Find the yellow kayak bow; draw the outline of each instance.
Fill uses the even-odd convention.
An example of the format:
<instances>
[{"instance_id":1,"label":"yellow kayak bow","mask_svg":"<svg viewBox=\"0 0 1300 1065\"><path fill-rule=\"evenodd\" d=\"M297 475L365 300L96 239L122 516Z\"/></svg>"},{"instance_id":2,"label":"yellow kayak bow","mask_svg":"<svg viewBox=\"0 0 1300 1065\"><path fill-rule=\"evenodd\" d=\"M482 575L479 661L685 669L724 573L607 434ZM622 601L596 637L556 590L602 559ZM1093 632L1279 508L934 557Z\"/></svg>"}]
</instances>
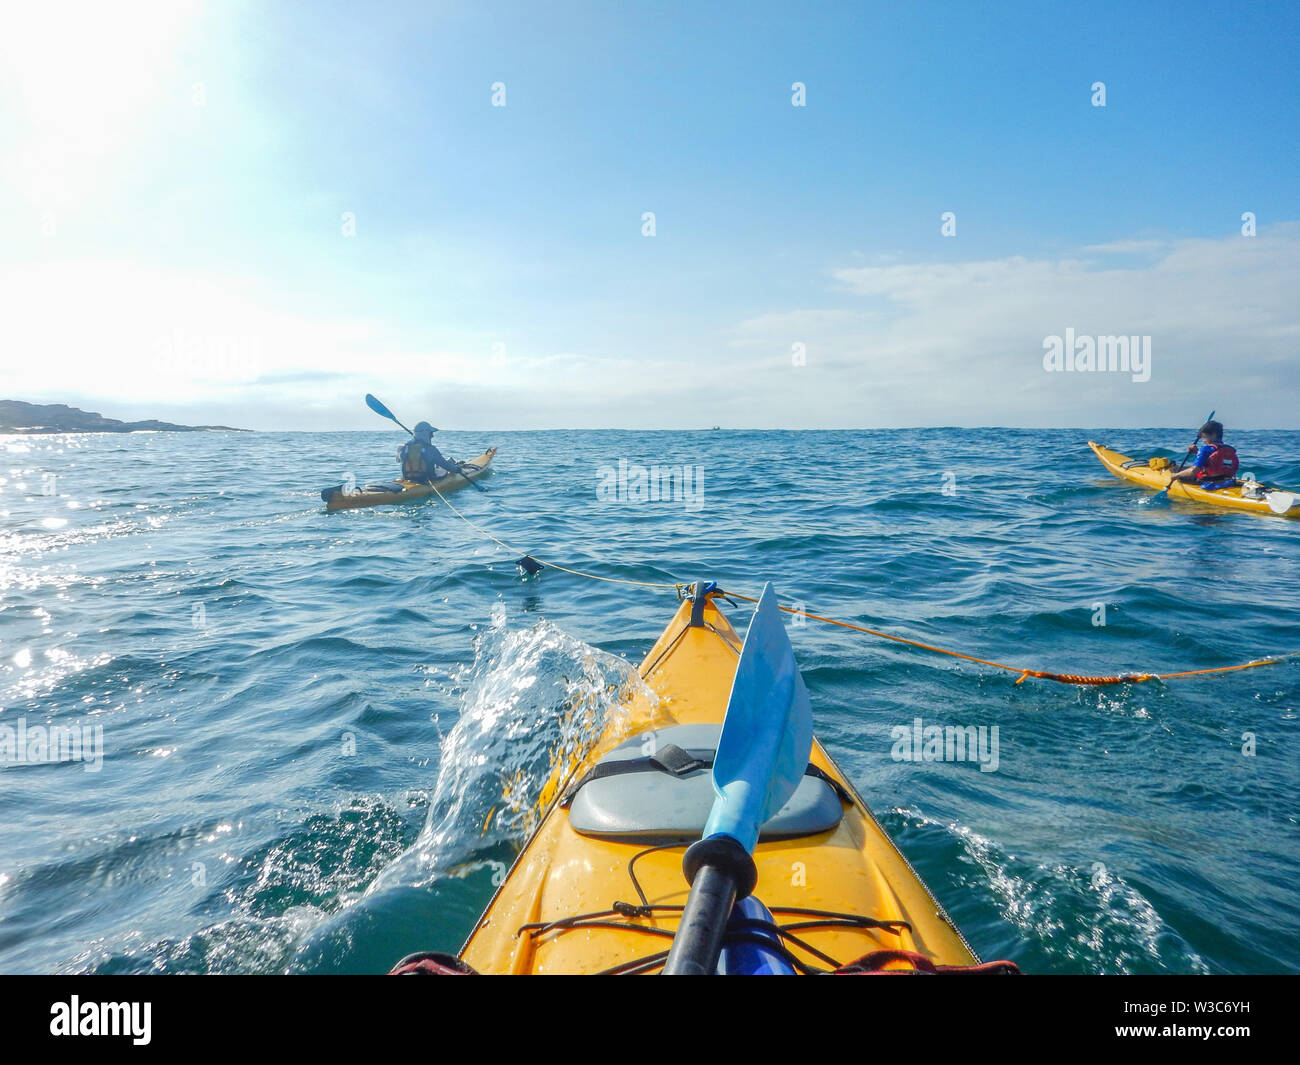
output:
<instances>
[{"instance_id":1,"label":"yellow kayak bow","mask_svg":"<svg viewBox=\"0 0 1300 1065\"><path fill-rule=\"evenodd\" d=\"M742 643L717 603L724 595L709 583L685 600L639 667L645 686L615 711L591 749L556 768L540 799L542 818L457 957L413 954L394 971L472 971L485 974L600 974L660 971L690 891L681 866L686 847L699 838L714 799L710 770ZM807 771L789 801L764 824L753 855L758 877L753 896L770 916L750 919L740 940L780 942L773 950L794 973L830 972L871 955L874 971L978 966L975 954L830 756L814 737ZM983 971L1014 972L1010 963L990 963ZM424 963L438 957L452 966Z\"/></svg>"}]
</instances>

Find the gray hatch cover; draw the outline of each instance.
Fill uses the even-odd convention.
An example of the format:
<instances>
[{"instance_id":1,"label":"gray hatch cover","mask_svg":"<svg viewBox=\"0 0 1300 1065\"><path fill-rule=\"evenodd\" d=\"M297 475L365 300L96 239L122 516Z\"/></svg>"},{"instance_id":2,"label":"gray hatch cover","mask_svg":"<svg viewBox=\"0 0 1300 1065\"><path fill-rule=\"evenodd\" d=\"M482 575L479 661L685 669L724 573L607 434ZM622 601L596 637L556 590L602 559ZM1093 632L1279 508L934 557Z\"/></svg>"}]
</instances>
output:
<instances>
[{"instance_id":1,"label":"gray hatch cover","mask_svg":"<svg viewBox=\"0 0 1300 1065\"><path fill-rule=\"evenodd\" d=\"M678 777L662 771L648 770L629 772L588 780L575 795L569 809L570 824L577 833L593 837L651 844L700 838L714 800L710 769L699 768ZM761 827L761 840L791 839L828 831L840 824L843 804L830 784L813 776L804 776L790 801ZM689 752L715 751L722 727L717 723L672 726L635 736L607 753L598 763L641 759L672 744Z\"/></svg>"}]
</instances>

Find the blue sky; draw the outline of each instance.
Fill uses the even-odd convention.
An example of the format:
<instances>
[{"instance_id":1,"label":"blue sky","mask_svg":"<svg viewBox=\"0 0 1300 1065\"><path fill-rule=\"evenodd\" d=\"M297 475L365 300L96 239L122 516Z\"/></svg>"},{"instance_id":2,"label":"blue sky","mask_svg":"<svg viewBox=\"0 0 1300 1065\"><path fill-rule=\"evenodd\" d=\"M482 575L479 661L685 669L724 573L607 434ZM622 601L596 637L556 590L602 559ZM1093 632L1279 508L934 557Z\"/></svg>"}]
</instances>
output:
<instances>
[{"instance_id":1,"label":"blue sky","mask_svg":"<svg viewBox=\"0 0 1300 1065\"><path fill-rule=\"evenodd\" d=\"M402 414L451 428L1194 424L1212 406L1237 426L1300 427L1300 146L1299 11L1294 4L998 4L789 5L158 3L117 6L44 4L19 16L0 47L0 302L0 397L68 401L122 417L155 416L283 429L377 428L360 397L373 390ZM1151 376L1048 373L1042 363L1045 336L1076 334L1152 336ZM940 234L942 212L956 213L956 236ZM806 107L791 106L793 82L806 85ZM1106 107L1091 105L1095 81L1105 82ZM1256 236L1242 235L1242 212L1256 215ZM655 236L641 235L646 211L655 212ZM496 82L505 84L505 107L491 106Z\"/></svg>"}]
</instances>

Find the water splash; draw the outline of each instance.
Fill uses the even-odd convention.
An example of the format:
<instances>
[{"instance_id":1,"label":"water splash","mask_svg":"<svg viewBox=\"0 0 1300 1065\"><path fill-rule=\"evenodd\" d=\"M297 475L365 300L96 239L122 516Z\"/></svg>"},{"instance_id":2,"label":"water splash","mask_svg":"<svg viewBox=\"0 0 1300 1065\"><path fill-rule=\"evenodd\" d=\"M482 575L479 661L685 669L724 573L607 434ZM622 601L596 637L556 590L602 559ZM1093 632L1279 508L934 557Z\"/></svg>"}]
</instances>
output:
<instances>
[{"instance_id":1,"label":"water splash","mask_svg":"<svg viewBox=\"0 0 1300 1065\"><path fill-rule=\"evenodd\" d=\"M535 829L543 812L543 794L557 772L576 764L633 693L654 698L629 662L588 646L544 619L521 631L495 626L477 637L475 663L455 679L464 687L458 721L442 741L439 769L426 825L416 843L378 878L369 893L399 885L420 886L444 876L459 876L484 853L519 847Z\"/></svg>"},{"instance_id":2,"label":"water splash","mask_svg":"<svg viewBox=\"0 0 1300 1065\"><path fill-rule=\"evenodd\" d=\"M995 842L963 825L931 819L911 808L891 811L905 818L910 826L937 829L947 834L979 871L980 886L994 897L1004 919L1014 924L1037 951L1061 963L1063 969L1112 974L1126 974L1165 971L1210 973L1208 963L1166 924L1150 900L1124 878L1097 861L1084 870L1062 862L1031 863L1004 852Z\"/></svg>"}]
</instances>

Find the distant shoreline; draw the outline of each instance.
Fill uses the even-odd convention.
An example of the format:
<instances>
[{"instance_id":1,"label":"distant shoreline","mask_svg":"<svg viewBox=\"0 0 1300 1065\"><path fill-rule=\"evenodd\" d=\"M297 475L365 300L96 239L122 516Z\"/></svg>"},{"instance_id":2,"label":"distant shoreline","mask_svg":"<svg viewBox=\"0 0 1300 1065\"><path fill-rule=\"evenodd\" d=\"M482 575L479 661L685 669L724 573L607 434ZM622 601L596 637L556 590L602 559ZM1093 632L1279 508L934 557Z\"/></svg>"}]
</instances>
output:
<instances>
[{"instance_id":1,"label":"distant shoreline","mask_svg":"<svg viewBox=\"0 0 1300 1065\"><path fill-rule=\"evenodd\" d=\"M63 404L36 404L15 400L0 400L0 433L28 435L52 435L66 433L196 432L207 431L251 432L251 430L221 425L190 426L150 419L128 422L106 417L97 412L89 412Z\"/></svg>"}]
</instances>

